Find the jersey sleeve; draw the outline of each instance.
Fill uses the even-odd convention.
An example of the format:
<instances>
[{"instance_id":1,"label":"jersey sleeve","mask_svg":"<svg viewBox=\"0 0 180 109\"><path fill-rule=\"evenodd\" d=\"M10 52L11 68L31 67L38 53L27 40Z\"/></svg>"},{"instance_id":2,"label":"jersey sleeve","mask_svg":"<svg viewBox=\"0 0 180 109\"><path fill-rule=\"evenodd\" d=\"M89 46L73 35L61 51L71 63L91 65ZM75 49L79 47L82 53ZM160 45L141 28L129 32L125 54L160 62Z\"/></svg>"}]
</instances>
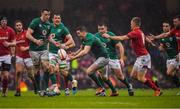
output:
<instances>
[{"instance_id":1,"label":"jersey sleeve","mask_svg":"<svg viewBox=\"0 0 180 109\"><path fill-rule=\"evenodd\" d=\"M14 41L15 39L15 31L12 29L10 29L10 41Z\"/></svg>"},{"instance_id":2,"label":"jersey sleeve","mask_svg":"<svg viewBox=\"0 0 180 109\"><path fill-rule=\"evenodd\" d=\"M113 33L111 32L108 34L112 37L117 36ZM122 41L112 40L113 43L116 44Z\"/></svg>"},{"instance_id":3,"label":"jersey sleeve","mask_svg":"<svg viewBox=\"0 0 180 109\"><path fill-rule=\"evenodd\" d=\"M35 19L33 20L32 21L29 26L29 28L32 28L30 29L35 30L36 27L38 23L37 23Z\"/></svg>"},{"instance_id":4,"label":"jersey sleeve","mask_svg":"<svg viewBox=\"0 0 180 109\"><path fill-rule=\"evenodd\" d=\"M92 38L88 38L85 42L84 40L84 45L87 46L92 46L93 44L94 39Z\"/></svg>"},{"instance_id":5,"label":"jersey sleeve","mask_svg":"<svg viewBox=\"0 0 180 109\"><path fill-rule=\"evenodd\" d=\"M65 36L71 33L69 31L67 28L68 27L64 27L64 34Z\"/></svg>"},{"instance_id":6,"label":"jersey sleeve","mask_svg":"<svg viewBox=\"0 0 180 109\"><path fill-rule=\"evenodd\" d=\"M136 32L132 31L128 33L127 36L128 37L131 39L136 38L137 34L136 36Z\"/></svg>"}]
</instances>

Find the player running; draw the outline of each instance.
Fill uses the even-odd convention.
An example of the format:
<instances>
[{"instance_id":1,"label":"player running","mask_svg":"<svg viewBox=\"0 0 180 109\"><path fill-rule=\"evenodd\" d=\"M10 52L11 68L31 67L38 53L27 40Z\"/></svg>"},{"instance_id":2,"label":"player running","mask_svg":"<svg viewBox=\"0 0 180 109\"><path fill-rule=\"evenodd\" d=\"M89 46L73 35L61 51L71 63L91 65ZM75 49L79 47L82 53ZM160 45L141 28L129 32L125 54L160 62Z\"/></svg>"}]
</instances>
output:
<instances>
[{"instance_id":1,"label":"player running","mask_svg":"<svg viewBox=\"0 0 180 109\"><path fill-rule=\"evenodd\" d=\"M77 84L72 83L75 81L69 71L68 64L67 60L65 58L64 60L59 58L58 55L58 50L61 48L66 50L75 46L74 40L73 39L69 31L65 25L61 22L61 18L60 14L55 13L53 17L53 25L49 39L50 42L49 47L49 51L50 69L51 75L54 75L55 72L59 73L59 71L69 82L70 80L72 84L73 94L75 94L77 90ZM69 90L68 85L66 85L65 92L66 95L68 95L70 94ZM53 84L57 83L55 82L55 80ZM60 71L59 70L60 68Z\"/></svg>"},{"instance_id":2,"label":"player running","mask_svg":"<svg viewBox=\"0 0 180 109\"><path fill-rule=\"evenodd\" d=\"M146 85L151 88L155 91L154 96L160 96L162 93L159 87L153 82L151 78L147 78L145 77L147 70L151 68L151 58L148 52L145 47L145 42L146 38L145 38L144 34L140 28L141 24L141 19L138 17L133 17L131 21L131 29L133 30L126 35L122 36L116 36L112 37L106 33L107 34L103 34L103 37L105 37L112 40L122 40L120 41L127 40L131 40L132 46L137 56L137 59L133 67L131 74L132 77L135 73L137 79L142 82Z\"/></svg>"},{"instance_id":3,"label":"player running","mask_svg":"<svg viewBox=\"0 0 180 109\"><path fill-rule=\"evenodd\" d=\"M13 29L11 27L7 26L7 18L4 16L3 15L0 19L0 67L1 73L2 89L2 97L6 97L7 95L8 86L9 80L9 74L11 62L11 56L10 54L12 50L11 49L12 47L16 45L15 40L15 33Z\"/></svg>"},{"instance_id":4,"label":"player running","mask_svg":"<svg viewBox=\"0 0 180 109\"><path fill-rule=\"evenodd\" d=\"M173 22L174 28L173 28L168 32L165 33L165 32L159 35L155 36L152 35L151 38L149 35L149 37L151 40L165 38L166 37L170 37L175 36L177 41L178 47L178 54L179 52L178 56L178 60L180 60L180 15L177 16L176 15L173 19ZM180 61L179 62L180 64Z\"/></svg>"},{"instance_id":5,"label":"player running","mask_svg":"<svg viewBox=\"0 0 180 109\"><path fill-rule=\"evenodd\" d=\"M92 34L87 32L87 30L85 26L81 26L76 29L77 36L78 36L82 39L82 43L83 47L81 45L81 48L72 55L69 56L70 60L71 60L82 57L83 56L87 54L88 54L91 50L93 54L96 58L96 61L89 67L87 68L86 72L93 81L97 84L98 88L97 93L99 93L99 96L105 96L105 91L104 87L103 87L95 73L95 72L101 68L105 67L108 63L109 62L109 58L108 53L104 46L103 46L101 41L96 37Z\"/></svg>"},{"instance_id":6,"label":"player running","mask_svg":"<svg viewBox=\"0 0 180 109\"><path fill-rule=\"evenodd\" d=\"M28 76L32 81L33 82L34 90L36 90L36 85L34 75L34 67L31 59L29 53L29 41L26 37L26 30L23 29L23 25L21 21L20 20L16 20L15 23L16 37L15 35L16 41L16 65L15 63L16 69L15 67L16 74L15 79L16 87L16 91L15 96L21 96L20 86L21 78L21 74L25 72L26 72L25 69L27 70Z\"/></svg>"},{"instance_id":7,"label":"player running","mask_svg":"<svg viewBox=\"0 0 180 109\"><path fill-rule=\"evenodd\" d=\"M48 87L49 77L49 73L48 68L49 70L49 64L48 60L49 54L47 49L48 41L48 37L51 29L51 25L49 21L50 15L50 11L47 9L42 9L41 12L41 17L40 17L33 19L29 26L27 31L26 36L30 41L30 48L29 46L30 53L31 59L32 57L33 64L35 68L35 77L37 84L38 91L43 90L46 90ZM40 74L38 73L42 73L42 70L44 73L43 81L42 85L44 82L44 86L43 84L40 90ZM37 91L35 92L36 94L37 92ZM43 94L44 91L42 91Z\"/></svg>"},{"instance_id":8,"label":"player running","mask_svg":"<svg viewBox=\"0 0 180 109\"><path fill-rule=\"evenodd\" d=\"M173 81L177 87L180 87L180 84L178 80L179 80L176 72L178 69L178 62L176 58L176 57L178 53L178 48L176 38L175 36L171 36L173 37L168 37L160 39L161 45L160 43L159 49L162 51L166 51L166 52L168 56L168 58L166 62L167 68L167 72L166 72L168 76L172 77ZM163 25L163 32L166 33L170 31L170 27L171 28L169 23L168 22L164 22Z\"/></svg>"},{"instance_id":9,"label":"player running","mask_svg":"<svg viewBox=\"0 0 180 109\"><path fill-rule=\"evenodd\" d=\"M107 38L101 37L103 36L101 35L106 33L112 37L116 35L115 34L107 30L107 25L104 23L99 23L98 26L98 33L95 34L96 37L99 38L107 50L110 57L109 63L107 67L106 65L106 72L108 73L109 69L113 69L112 70L120 81L125 84L128 89L128 92L130 96L133 96L134 94L132 86L133 85L129 83L128 78L126 78L123 74L122 70L121 65L124 66L124 58L123 60L124 54L124 48L121 42L119 41L111 40L105 39ZM108 74L107 74L102 76L105 83L107 83L110 88L111 88L112 92L110 96L116 96L118 95L118 91L116 91L116 90L109 79L108 78ZM116 50L117 49L119 53L117 53ZM119 57L118 55L119 54ZM119 58L121 59L118 59Z\"/></svg>"}]
</instances>

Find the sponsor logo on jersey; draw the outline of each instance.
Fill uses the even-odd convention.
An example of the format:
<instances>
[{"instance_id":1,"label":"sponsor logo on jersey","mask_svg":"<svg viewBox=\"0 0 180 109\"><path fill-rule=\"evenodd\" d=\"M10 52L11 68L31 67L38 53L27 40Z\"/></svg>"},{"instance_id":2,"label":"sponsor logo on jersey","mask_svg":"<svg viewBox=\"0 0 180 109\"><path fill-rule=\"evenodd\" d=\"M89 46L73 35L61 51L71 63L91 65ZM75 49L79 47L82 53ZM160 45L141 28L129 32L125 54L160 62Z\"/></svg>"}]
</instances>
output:
<instances>
[{"instance_id":1,"label":"sponsor logo on jersey","mask_svg":"<svg viewBox=\"0 0 180 109\"><path fill-rule=\"evenodd\" d=\"M57 31L59 34L62 30L63 29L58 29Z\"/></svg>"}]
</instances>

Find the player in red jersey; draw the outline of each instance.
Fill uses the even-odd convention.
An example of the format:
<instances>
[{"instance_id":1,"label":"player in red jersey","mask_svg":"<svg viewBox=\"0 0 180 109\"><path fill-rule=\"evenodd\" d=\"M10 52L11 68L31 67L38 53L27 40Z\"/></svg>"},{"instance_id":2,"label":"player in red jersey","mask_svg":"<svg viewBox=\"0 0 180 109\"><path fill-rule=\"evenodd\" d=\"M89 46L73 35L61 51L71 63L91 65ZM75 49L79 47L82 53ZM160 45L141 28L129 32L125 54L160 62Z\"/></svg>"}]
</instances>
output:
<instances>
[{"instance_id":1,"label":"player in red jersey","mask_svg":"<svg viewBox=\"0 0 180 109\"><path fill-rule=\"evenodd\" d=\"M176 38L178 46L178 53L179 51L178 57L179 63L180 65L180 15L177 16L176 15L173 19L173 22L174 28L171 29L171 31L164 33L163 33L159 35L155 36L151 35L153 36L149 36L149 37L151 40L165 38L165 37L169 37L176 36Z\"/></svg>"},{"instance_id":2,"label":"player in red jersey","mask_svg":"<svg viewBox=\"0 0 180 109\"><path fill-rule=\"evenodd\" d=\"M150 79L152 78L148 78L145 76L147 72L151 67L151 58L148 52L145 47L145 42L146 38L145 38L144 34L140 28L141 24L141 19L138 17L133 17L131 21L131 27L132 31L127 34L128 35L120 36L111 37L107 34L103 34L103 36L112 40L131 40L132 47L134 51L137 56L136 62L135 63L133 67L133 69L131 73L131 77L134 76L140 81L144 83L146 85L151 88L155 91L154 96L160 96L162 93L159 87L155 85L155 83Z\"/></svg>"},{"instance_id":3,"label":"player in red jersey","mask_svg":"<svg viewBox=\"0 0 180 109\"><path fill-rule=\"evenodd\" d=\"M15 96L21 96L20 87L21 78L21 74L24 72L27 72L25 71L26 69L28 73L28 77L32 80L35 92L37 90L36 87L36 85L34 77L34 68L32 60L30 57L29 52L29 41L26 37L26 30L23 29L23 24L20 20L16 20L14 24L15 24L16 36L15 34L16 42L16 80L15 78L16 82L16 91Z\"/></svg>"},{"instance_id":4,"label":"player in red jersey","mask_svg":"<svg viewBox=\"0 0 180 109\"><path fill-rule=\"evenodd\" d=\"M7 26L7 18L5 17L1 17L0 20L0 68L2 72L1 76L2 78L1 77L2 83L2 88L3 88L2 92L2 96L5 97L7 96L7 92L9 79L9 73L11 62L11 57L10 52L11 54L11 50L10 48L16 44L15 41L15 37L14 39L15 34L14 30L11 27Z\"/></svg>"}]
</instances>

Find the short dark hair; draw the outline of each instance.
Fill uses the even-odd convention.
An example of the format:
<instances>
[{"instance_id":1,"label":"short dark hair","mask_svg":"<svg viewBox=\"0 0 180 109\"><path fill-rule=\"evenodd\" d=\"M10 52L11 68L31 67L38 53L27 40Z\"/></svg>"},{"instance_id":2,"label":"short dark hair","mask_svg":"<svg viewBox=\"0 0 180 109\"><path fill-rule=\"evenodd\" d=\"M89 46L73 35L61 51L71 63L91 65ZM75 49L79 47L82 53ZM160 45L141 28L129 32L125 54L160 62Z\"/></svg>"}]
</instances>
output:
<instances>
[{"instance_id":1,"label":"short dark hair","mask_svg":"<svg viewBox=\"0 0 180 109\"><path fill-rule=\"evenodd\" d=\"M141 18L139 17L133 17L132 20L137 26L141 26Z\"/></svg>"},{"instance_id":2,"label":"short dark hair","mask_svg":"<svg viewBox=\"0 0 180 109\"><path fill-rule=\"evenodd\" d=\"M21 23L23 25L22 21L18 19L19 20L15 20L14 25L15 27L16 23Z\"/></svg>"},{"instance_id":3,"label":"short dark hair","mask_svg":"<svg viewBox=\"0 0 180 109\"><path fill-rule=\"evenodd\" d=\"M108 26L106 22L102 21L98 23L98 26L106 26L107 27Z\"/></svg>"},{"instance_id":4,"label":"short dark hair","mask_svg":"<svg viewBox=\"0 0 180 109\"><path fill-rule=\"evenodd\" d=\"M87 32L87 28L83 25L82 26L78 26L76 29L77 32L78 30L82 32Z\"/></svg>"},{"instance_id":5,"label":"short dark hair","mask_svg":"<svg viewBox=\"0 0 180 109\"><path fill-rule=\"evenodd\" d=\"M178 16L173 17L173 19L179 19L180 21L180 15L176 15Z\"/></svg>"},{"instance_id":6,"label":"short dark hair","mask_svg":"<svg viewBox=\"0 0 180 109\"><path fill-rule=\"evenodd\" d=\"M41 13L45 11L51 12L50 11L48 8L43 8L42 10L41 8Z\"/></svg>"},{"instance_id":7,"label":"short dark hair","mask_svg":"<svg viewBox=\"0 0 180 109\"><path fill-rule=\"evenodd\" d=\"M61 17L61 14L57 12L55 12L54 11L53 16L56 15Z\"/></svg>"},{"instance_id":8,"label":"short dark hair","mask_svg":"<svg viewBox=\"0 0 180 109\"><path fill-rule=\"evenodd\" d=\"M170 21L167 19L165 19L165 21L164 19L162 23L166 23L170 25Z\"/></svg>"},{"instance_id":9,"label":"short dark hair","mask_svg":"<svg viewBox=\"0 0 180 109\"><path fill-rule=\"evenodd\" d=\"M3 15L1 17L0 15L0 20L7 20L7 17Z\"/></svg>"}]
</instances>

